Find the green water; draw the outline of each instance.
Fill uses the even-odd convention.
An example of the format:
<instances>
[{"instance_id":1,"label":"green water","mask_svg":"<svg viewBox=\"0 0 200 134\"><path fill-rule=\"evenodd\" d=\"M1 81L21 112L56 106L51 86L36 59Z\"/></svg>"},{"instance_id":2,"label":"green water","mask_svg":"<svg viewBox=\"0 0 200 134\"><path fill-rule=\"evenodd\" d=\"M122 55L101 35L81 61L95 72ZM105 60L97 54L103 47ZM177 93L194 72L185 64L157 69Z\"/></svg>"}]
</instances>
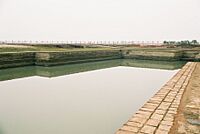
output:
<instances>
[{"instance_id":1,"label":"green water","mask_svg":"<svg viewBox=\"0 0 200 134\"><path fill-rule=\"evenodd\" d=\"M120 60L109 60L105 61L93 62L78 64L74 64L58 66L49 67L33 66L22 67L5 69L0 70L0 81L9 80L17 78L20 78L34 76L53 77L82 72L88 71L101 69L113 67L122 66L136 67L145 68L161 69L170 70L175 70L180 68L187 62L179 61L173 61L169 62L165 61L161 61L143 60L121 59L118 59Z\"/></svg>"}]
</instances>

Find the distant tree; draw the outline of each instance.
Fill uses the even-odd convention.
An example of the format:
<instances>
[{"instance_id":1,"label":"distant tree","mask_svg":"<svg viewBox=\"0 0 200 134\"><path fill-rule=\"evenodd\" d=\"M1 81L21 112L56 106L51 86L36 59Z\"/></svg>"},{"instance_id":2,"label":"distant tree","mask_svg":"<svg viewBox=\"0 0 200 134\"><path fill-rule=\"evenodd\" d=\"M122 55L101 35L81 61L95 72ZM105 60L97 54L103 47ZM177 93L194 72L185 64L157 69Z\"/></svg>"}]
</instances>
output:
<instances>
[{"instance_id":1,"label":"distant tree","mask_svg":"<svg viewBox=\"0 0 200 134\"><path fill-rule=\"evenodd\" d=\"M193 45L197 45L200 43L196 40L192 40L192 41L187 40L184 40L180 41L164 41L163 44L168 45L180 46L184 46L188 47Z\"/></svg>"},{"instance_id":2,"label":"distant tree","mask_svg":"<svg viewBox=\"0 0 200 134\"><path fill-rule=\"evenodd\" d=\"M163 44L168 45L175 45L177 43L174 41L164 41Z\"/></svg>"},{"instance_id":3,"label":"distant tree","mask_svg":"<svg viewBox=\"0 0 200 134\"><path fill-rule=\"evenodd\" d=\"M199 44L197 40L192 40L191 43L193 45L198 45Z\"/></svg>"},{"instance_id":4,"label":"distant tree","mask_svg":"<svg viewBox=\"0 0 200 134\"><path fill-rule=\"evenodd\" d=\"M170 41L170 43L168 44L172 45L176 45L176 42L174 41Z\"/></svg>"},{"instance_id":5,"label":"distant tree","mask_svg":"<svg viewBox=\"0 0 200 134\"><path fill-rule=\"evenodd\" d=\"M190 41L189 40L186 40L178 42L179 45L183 45L186 46L191 45Z\"/></svg>"},{"instance_id":6,"label":"distant tree","mask_svg":"<svg viewBox=\"0 0 200 134\"><path fill-rule=\"evenodd\" d=\"M168 41L164 41L163 44L168 44Z\"/></svg>"}]
</instances>

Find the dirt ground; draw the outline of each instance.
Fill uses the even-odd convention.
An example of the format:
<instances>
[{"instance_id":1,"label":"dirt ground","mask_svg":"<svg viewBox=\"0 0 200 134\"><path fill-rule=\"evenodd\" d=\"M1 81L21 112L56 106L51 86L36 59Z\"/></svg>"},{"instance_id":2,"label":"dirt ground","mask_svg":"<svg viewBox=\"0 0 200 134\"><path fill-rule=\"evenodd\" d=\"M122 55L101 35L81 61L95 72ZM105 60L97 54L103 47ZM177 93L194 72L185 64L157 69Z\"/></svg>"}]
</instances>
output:
<instances>
[{"instance_id":1,"label":"dirt ground","mask_svg":"<svg viewBox=\"0 0 200 134\"><path fill-rule=\"evenodd\" d=\"M174 125L172 128L170 132L170 134L200 134L200 63L198 63L192 75L189 83L183 96L178 112L177 117L176 115Z\"/></svg>"}]
</instances>

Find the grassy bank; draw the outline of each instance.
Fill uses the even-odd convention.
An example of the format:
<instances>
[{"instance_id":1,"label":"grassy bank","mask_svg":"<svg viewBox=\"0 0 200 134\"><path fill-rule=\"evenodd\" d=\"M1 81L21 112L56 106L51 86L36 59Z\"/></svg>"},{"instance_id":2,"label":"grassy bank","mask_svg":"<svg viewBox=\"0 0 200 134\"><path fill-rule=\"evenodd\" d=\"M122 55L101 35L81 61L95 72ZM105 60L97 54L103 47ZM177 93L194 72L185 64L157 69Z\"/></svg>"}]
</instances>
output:
<instances>
[{"instance_id":1,"label":"grassy bank","mask_svg":"<svg viewBox=\"0 0 200 134\"><path fill-rule=\"evenodd\" d=\"M50 50L50 52L55 51L63 52L76 51L90 51L103 50L107 50L114 49L109 47L103 48L65 48L57 46L42 46L38 45L36 46L32 46L16 45L0 45L0 53L13 52L39 52L43 51L41 52L45 51L49 52Z\"/></svg>"}]
</instances>

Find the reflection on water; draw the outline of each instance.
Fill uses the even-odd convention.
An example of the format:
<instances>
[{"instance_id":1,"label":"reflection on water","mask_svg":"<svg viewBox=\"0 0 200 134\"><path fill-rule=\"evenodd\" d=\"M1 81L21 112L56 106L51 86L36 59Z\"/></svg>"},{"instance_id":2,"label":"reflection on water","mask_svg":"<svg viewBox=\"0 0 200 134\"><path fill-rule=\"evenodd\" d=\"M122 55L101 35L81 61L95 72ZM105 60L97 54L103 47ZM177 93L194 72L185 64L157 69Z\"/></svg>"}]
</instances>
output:
<instances>
[{"instance_id":1,"label":"reflection on water","mask_svg":"<svg viewBox=\"0 0 200 134\"><path fill-rule=\"evenodd\" d=\"M87 71L100 69L113 67L122 66L138 67L143 68L149 68L160 69L173 70L181 68L185 63L186 62L177 61L173 61L169 62L165 61L160 61L144 60L120 59L118 60L109 60L105 61L93 62L79 64L63 65L62 66L46 67L35 66L23 67L16 68L4 69L0 70L0 81L13 79L17 78L21 78L31 76L38 76L49 77L53 77L70 74Z\"/></svg>"},{"instance_id":2,"label":"reflection on water","mask_svg":"<svg viewBox=\"0 0 200 134\"><path fill-rule=\"evenodd\" d=\"M112 134L125 123L138 108L142 106L144 102L154 94L168 80L178 71L176 70L168 70L150 69L119 66L115 67L103 65L95 67L92 69L100 68L113 67L111 68L103 69L73 74L50 78L36 76L0 82L0 130L1 134ZM36 69L28 68L29 76L39 73L43 74L45 76L56 76L62 74L58 69L56 73L50 69L46 73L46 69L40 72ZM77 71L75 70L68 72L64 69L65 74ZM117 61L112 64L116 66L118 61ZM87 67L80 71L85 71ZM30 73L32 71L35 73Z\"/></svg>"}]
</instances>

